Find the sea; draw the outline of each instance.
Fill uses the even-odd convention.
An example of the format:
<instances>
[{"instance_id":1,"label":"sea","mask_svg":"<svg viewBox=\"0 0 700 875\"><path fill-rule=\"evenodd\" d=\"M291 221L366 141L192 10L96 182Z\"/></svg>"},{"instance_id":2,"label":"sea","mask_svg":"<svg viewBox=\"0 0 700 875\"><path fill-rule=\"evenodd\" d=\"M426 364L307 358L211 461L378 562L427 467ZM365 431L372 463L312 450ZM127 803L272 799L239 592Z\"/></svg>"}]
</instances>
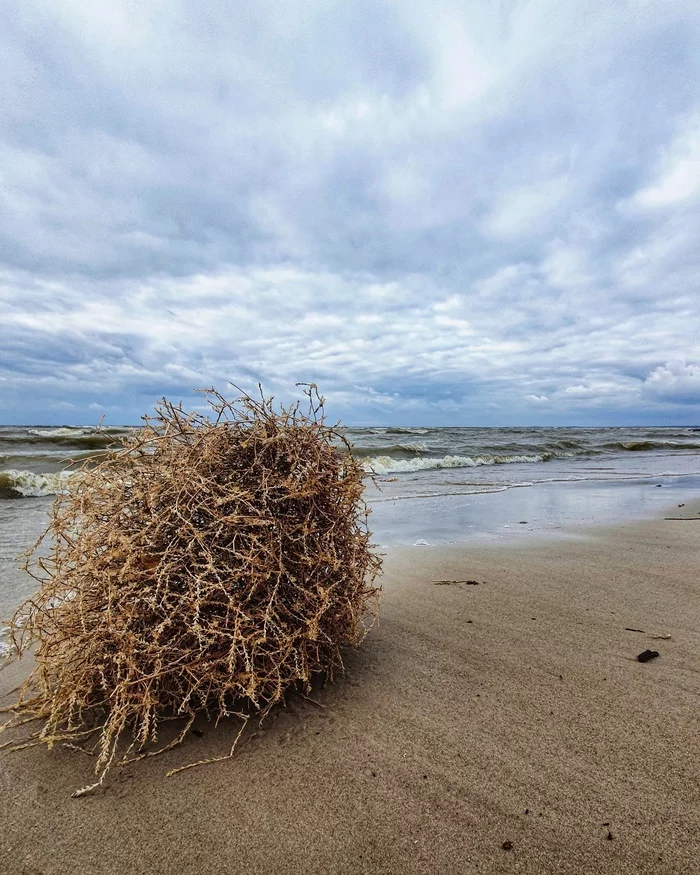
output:
<instances>
[{"instance_id":1,"label":"sea","mask_svg":"<svg viewBox=\"0 0 700 875\"><path fill-rule=\"evenodd\" d=\"M548 536L618 520L652 517L700 496L700 427L622 427L592 428L551 427L493 428L374 427L343 429L356 455L367 471L365 496L371 511L369 523L377 549L385 552L400 546L430 547L487 540L513 544L525 538ZM22 570L18 558L48 526L51 503L83 461L100 458L132 432L130 427L0 426L0 655L7 650L7 617L35 590L35 581Z\"/></svg>"}]
</instances>

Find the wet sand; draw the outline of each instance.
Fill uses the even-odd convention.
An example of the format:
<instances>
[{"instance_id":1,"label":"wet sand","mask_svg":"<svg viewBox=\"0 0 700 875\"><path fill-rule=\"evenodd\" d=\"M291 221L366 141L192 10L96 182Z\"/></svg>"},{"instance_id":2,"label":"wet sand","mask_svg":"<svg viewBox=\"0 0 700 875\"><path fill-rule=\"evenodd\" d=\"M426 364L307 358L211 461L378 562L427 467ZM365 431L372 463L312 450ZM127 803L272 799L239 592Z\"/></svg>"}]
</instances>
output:
<instances>
[{"instance_id":1,"label":"wet sand","mask_svg":"<svg viewBox=\"0 0 700 875\"><path fill-rule=\"evenodd\" d=\"M698 502L676 511L694 520L624 523L565 538L494 544L391 549L386 557L381 621L358 651L347 656L347 678L313 694L320 705L295 696L260 727L250 725L235 759L164 778L167 769L229 750L236 727L205 724L179 749L112 773L106 789L89 798L71 800L70 792L90 781L90 759L62 748L0 754L0 860L3 873L258 873L620 873L700 873L700 715L700 519ZM0 693L6 693L22 675L18 665L0 671ZM660 651L660 657L642 665L635 656L648 647Z\"/></svg>"}]
</instances>

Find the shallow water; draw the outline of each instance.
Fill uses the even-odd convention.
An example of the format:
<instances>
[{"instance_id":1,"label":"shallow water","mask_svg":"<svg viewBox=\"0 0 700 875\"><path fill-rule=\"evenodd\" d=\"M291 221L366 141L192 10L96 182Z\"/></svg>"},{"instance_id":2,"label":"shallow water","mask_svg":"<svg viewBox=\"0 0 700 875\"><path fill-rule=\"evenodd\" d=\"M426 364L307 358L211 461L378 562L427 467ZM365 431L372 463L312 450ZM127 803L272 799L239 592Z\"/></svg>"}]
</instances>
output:
<instances>
[{"instance_id":1,"label":"shallow water","mask_svg":"<svg viewBox=\"0 0 700 875\"><path fill-rule=\"evenodd\" d=\"M624 521L658 517L700 497L700 475L622 480L587 480L538 483L530 487L511 488L501 492L387 500L371 503L370 525L375 543L382 548L411 545L424 540L428 545L463 544L486 540L508 543L538 536L545 536Z\"/></svg>"}]
</instances>

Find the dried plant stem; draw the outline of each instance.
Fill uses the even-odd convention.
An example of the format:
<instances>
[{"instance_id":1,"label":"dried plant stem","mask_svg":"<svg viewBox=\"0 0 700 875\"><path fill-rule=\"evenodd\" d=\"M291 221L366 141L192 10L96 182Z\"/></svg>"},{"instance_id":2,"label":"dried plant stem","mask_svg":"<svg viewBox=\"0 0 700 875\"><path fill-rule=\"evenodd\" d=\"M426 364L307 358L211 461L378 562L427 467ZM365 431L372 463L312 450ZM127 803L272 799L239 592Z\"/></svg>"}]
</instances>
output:
<instances>
[{"instance_id":1,"label":"dried plant stem","mask_svg":"<svg viewBox=\"0 0 700 875\"><path fill-rule=\"evenodd\" d=\"M322 671L330 681L343 667L341 647L362 640L375 616L379 590L373 585L382 560L372 551L363 494L363 471L338 428L325 425L323 403L313 387L307 387L308 409L275 407L272 400L244 395L231 403L214 390L205 390L212 416L188 412L164 399L151 417L112 454L94 467L84 466L54 503L49 528L28 555L26 569L40 584L39 591L20 608L12 622L13 639L19 655L35 647L36 666L20 691L10 726L31 718L43 721L42 728L22 744L71 744L99 730L95 771L99 780L73 795L84 795L102 785L126 731L140 749L157 740L159 723L172 716L184 717L185 728L162 752L182 741L195 716L202 713L217 720L232 714L266 712L297 684L308 695L312 677ZM50 542L50 555L39 556L37 548Z\"/></svg>"}]
</instances>

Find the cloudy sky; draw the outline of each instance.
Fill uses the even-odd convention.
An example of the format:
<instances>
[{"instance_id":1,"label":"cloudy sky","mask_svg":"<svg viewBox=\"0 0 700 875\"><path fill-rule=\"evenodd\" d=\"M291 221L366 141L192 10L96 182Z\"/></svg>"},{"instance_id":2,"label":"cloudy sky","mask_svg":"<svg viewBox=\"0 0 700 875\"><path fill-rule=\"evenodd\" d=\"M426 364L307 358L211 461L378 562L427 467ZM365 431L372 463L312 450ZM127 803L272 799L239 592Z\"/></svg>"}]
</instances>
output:
<instances>
[{"instance_id":1,"label":"cloudy sky","mask_svg":"<svg viewBox=\"0 0 700 875\"><path fill-rule=\"evenodd\" d=\"M136 422L163 395L197 405L194 387L261 384L280 398L290 398L296 381L317 381L333 414L352 424L700 424L700 4L695 0L284 0L0 0L0 423Z\"/></svg>"}]
</instances>

